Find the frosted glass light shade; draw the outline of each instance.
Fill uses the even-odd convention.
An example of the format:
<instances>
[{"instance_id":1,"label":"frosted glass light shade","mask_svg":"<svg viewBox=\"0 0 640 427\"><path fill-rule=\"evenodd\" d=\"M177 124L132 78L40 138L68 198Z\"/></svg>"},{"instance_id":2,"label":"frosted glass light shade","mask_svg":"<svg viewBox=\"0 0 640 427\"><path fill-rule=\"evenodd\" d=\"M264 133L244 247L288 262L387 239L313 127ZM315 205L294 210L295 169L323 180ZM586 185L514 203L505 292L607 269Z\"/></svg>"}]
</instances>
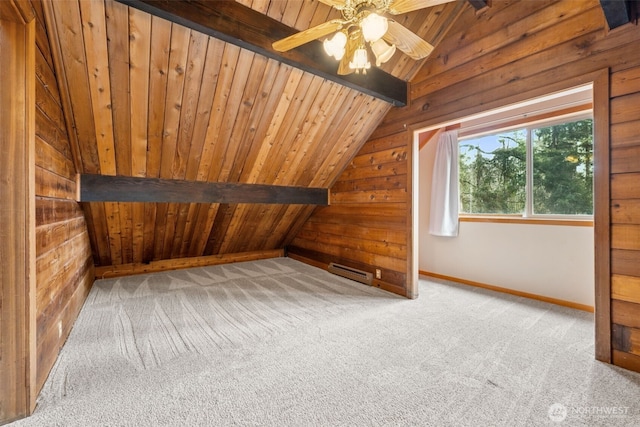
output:
<instances>
[{"instance_id":1,"label":"frosted glass light shade","mask_svg":"<svg viewBox=\"0 0 640 427\"><path fill-rule=\"evenodd\" d=\"M339 30L331 39L328 38L324 40L323 45L325 51L327 55L332 56L337 60L341 60L345 53L345 48L347 41L347 37L345 33Z\"/></svg>"},{"instance_id":2,"label":"frosted glass light shade","mask_svg":"<svg viewBox=\"0 0 640 427\"><path fill-rule=\"evenodd\" d=\"M380 66L381 64L386 62L392 57L396 50L396 45L390 45L380 38L379 40L371 43L371 48L376 58L376 66Z\"/></svg>"},{"instance_id":3,"label":"frosted glass light shade","mask_svg":"<svg viewBox=\"0 0 640 427\"><path fill-rule=\"evenodd\" d=\"M388 23L386 18L375 13L369 13L361 22L361 27L363 36L366 42L374 42L380 39L387 32L388 28Z\"/></svg>"},{"instance_id":4,"label":"frosted glass light shade","mask_svg":"<svg viewBox=\"0 0 640 427\"><path fill-rule=\"evenodd\" d=\"M362 47L356 50L353 57L351 62L349 64L349 68L357 70L365 70L370 68L371 66L370 62L368 61L368 57L366 49Z\"/></svg>"}]
</instances>

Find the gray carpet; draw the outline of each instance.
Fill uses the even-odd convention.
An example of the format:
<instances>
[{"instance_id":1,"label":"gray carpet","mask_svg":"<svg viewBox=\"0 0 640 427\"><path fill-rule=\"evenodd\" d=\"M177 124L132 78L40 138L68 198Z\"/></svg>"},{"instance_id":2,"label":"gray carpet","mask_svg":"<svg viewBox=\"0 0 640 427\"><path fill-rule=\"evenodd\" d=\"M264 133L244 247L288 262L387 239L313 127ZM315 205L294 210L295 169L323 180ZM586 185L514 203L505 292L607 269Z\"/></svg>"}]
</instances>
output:
<instances>
[{"instance_id":1,"label":"gray carpet","mask_svg":"<svg viewBox=\"0 0 640 427\"><path fill-rule=\"evenodd\" d=\"M441 281L420 280L420 299L409 300L341 278L287 258L268 260L97 281L40 396L35 414L14 426L163 426L208 425L326 426L431 425L435 426L640 425L640 375L594 361L592 314Z\"/></svg>"}]
</instances>

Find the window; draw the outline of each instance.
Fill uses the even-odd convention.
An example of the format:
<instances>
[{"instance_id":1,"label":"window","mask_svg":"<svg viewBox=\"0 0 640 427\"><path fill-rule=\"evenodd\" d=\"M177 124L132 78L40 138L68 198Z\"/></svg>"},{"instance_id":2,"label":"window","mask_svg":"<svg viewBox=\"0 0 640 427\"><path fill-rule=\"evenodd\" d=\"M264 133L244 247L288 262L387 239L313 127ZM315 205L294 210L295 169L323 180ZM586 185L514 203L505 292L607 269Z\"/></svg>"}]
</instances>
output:
<instances>
[{"instance_id":1,"label":"window","mask_svg":"<svg viewBox=\"0 0 640 427\"><path fill-rule=\"evenodd\" d=\"M496 132L488 135L472 136L461 139L459 143L459 151L461 212L469 214L490 214L531 216L540 215L562 215L581 216L593 214L593 120L589 115Z\"/></svg>"}]
</instances>

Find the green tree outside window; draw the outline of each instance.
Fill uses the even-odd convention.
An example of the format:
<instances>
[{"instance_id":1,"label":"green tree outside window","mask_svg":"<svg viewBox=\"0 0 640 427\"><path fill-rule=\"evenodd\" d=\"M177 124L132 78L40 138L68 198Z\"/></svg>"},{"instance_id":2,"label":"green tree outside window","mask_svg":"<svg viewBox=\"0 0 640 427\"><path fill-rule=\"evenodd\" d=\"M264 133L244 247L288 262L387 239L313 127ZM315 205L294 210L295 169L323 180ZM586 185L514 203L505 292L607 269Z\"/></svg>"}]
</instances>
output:
<instances>
[{"instance_id":1,"label":"green tree outside window","mask_svg":"<svg viewBox=\"0 0 640 427\"><path fill-rule=\"evenodd\" d=\"M517 214L524 215L527 211L527 181L532 182L530 214L551 215L591 215L593 211L593 126L591 118L543 127L518 129L461 141L459 151L461 212L473 214ZM532 176L527 180L527 149L530 144L532 152Z\"/></svg>"}]
</instances>

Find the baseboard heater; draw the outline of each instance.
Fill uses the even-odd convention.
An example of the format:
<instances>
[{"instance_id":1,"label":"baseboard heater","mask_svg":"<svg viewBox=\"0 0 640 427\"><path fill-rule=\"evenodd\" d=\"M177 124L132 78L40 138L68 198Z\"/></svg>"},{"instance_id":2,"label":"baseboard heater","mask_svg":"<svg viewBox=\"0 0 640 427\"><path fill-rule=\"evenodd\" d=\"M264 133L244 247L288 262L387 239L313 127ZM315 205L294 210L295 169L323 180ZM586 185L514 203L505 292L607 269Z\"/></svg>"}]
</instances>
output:
<instances>
[{"instance_id":1,"label":"baseboard heater","mask_svg":"<svg viewBox=\"0 0 640 427\"><path fill-rule=\"evenodd\" d=\"M328 271L337 275L356 281L369 285L371 285L373 280L373 275L370 273L349 267L335 263L331 262L328 267Z\"/></svg>"}]
</instances>

